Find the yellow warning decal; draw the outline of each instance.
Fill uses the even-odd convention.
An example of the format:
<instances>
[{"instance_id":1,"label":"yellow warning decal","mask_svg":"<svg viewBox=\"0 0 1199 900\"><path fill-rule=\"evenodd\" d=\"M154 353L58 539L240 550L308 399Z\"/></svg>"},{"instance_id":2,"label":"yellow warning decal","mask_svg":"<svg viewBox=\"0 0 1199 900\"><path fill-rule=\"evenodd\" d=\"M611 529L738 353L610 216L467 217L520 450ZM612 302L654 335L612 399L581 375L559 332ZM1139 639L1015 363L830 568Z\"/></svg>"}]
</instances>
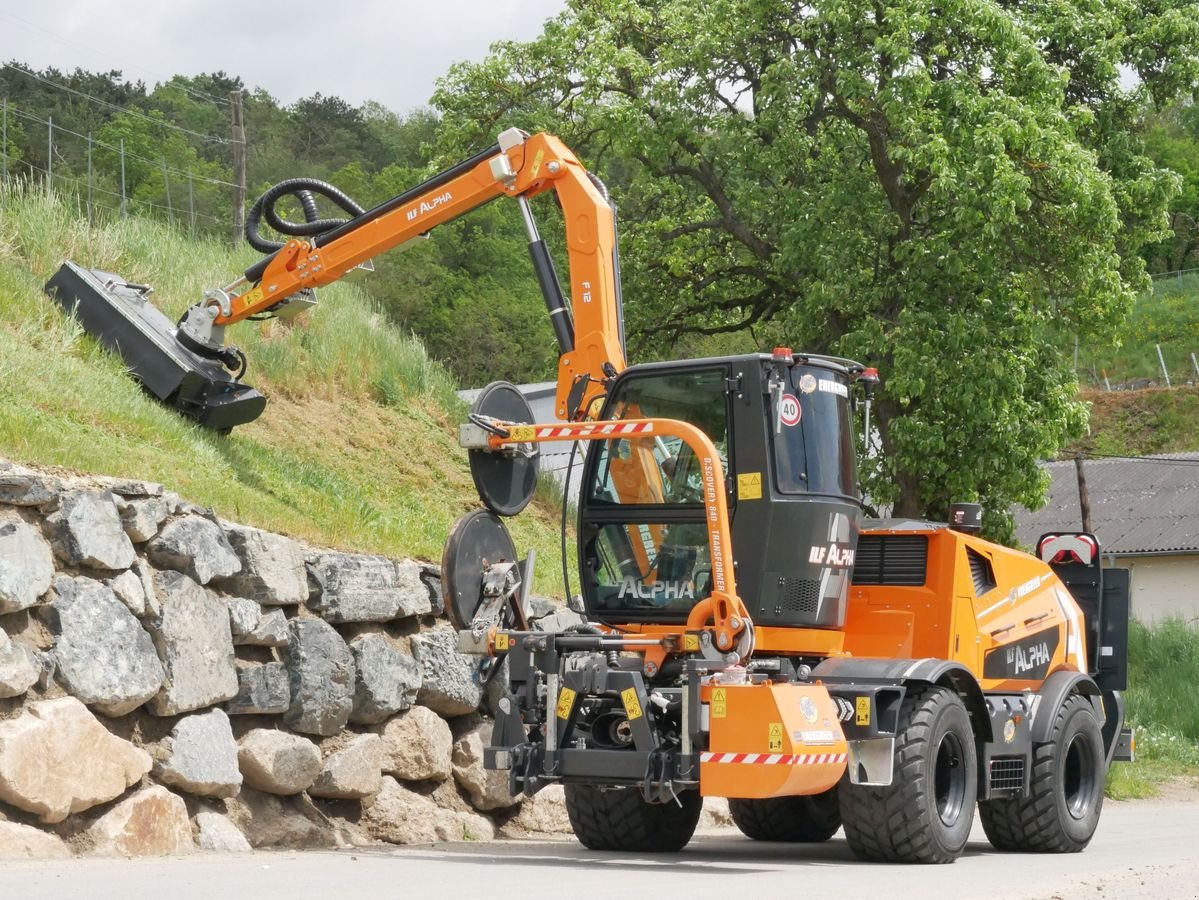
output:
<instances>
[{"instance_id":1,"label":"yellow warning decal","mask_svg":"<svg viewBox=\"0 0 1199 900\"><path fill-rule=\"evenodd\" d=\"M531 169L531 178L535 179L537 176L543 160L545 153L544 149L539 149L535 155Z\"/></svg>"},{"instance_id":2,"label":"yellow warning decal","mask_svg":"<svg viewBox=\"0 0 1199 900\"><path fill-rule=\"evenodd\" d=\"M712 718L725 718L727 713L726 704L726 690L722 688L717 688L713 690L710 706Z\"/></svg>"},{"instance_id":3,"label":"yellow warning decal","mask_svg":"<svg viewBox=\"0 0 1199 900\"><path fill-rule=\"evenodd\" d=\"M768 752L775 753L779 753L783 751L784 732L782 722L769 723L768 730Z\"/></svg>"},{"instance_id":4,"label":"yellow warning decal","mask_svg":"<svg viewBox=\"0 0 1199 900\"><path fill-rule=\"evenodd\" d=\"M866 726L870 724L871 716L871 701L869 696L858 696L856 699L856 724Z\"/></svg>"},{"instance_id":5,"label":"yellow warning decal","mask_svg":"<svg viewBox=\"0 0 1199 900\"><path fill-rule=\"evenodd\" d=\"M508 634L500 632L495 635L495 649L498 651L508 651L510 644L510 639Z\"/></svg>"},{"instance_id":6,"label":"yellow warning decal","mask_svg":"<svg viewBox=\"0 0 1199 900\"><path fill-rule=\"evenodd\" d=\"M557 717L564 720L568 719L574 704L577 692L572 689L564 687L560 692L556 709L556 713Z\"/></svg>"},{"instance_id":7,"label":"yellow warning decal","mask_svg":"<svg viewBox=\"0 0 1199 900\"><path fill-rule=\"evenodd\" d=\"M699 635L695 634L685 634L684 637L683 646L684 652L698 652L700 647L700 642Z\"/></svg>"},{"instance_id":8,"label":"yellow warning decal","mask_svg":"<svg viewBox=\"0 0 1199 900\"><path fill-rule=\"evenodd\" d=\"M264 295L261 287L257 287L238 297L238 300L242 303L245 308L257 303L262 300Z\"/></svg>"},{"instance_id":9,"label":"yellow warning decal","mask_svg":"<svg viewBox=\"0 0 1199 900\"><path fill-rule=\"evenodd\" d=\"M536 430L534 426L530 425L511 426L508 430L510 440L520 442L527 442L535 440Z\"/></svg>"},{"instance_id":10,"label":"yellow warning decal","mask_svg":"<svg viewBox=\"0 0 1199 900\"><path fill-rule=\"evenodd\" d=\"M643 713L638 700L636 688L631 687L621 691L621 699L627 715L630 720L634 720L641 717Z\"/></svg>"},{"instance_id":11,"label":"yellow warning decal","mask_svg":"<svg viewBox=\"0 0 1199 900\"><path fill-rule=\"evenodd\" d=\"M760 499L762 496L762 481L760 472L739 474L737 478L737 496L739 500L747 500Z\"/></svg>"}]
</instances>

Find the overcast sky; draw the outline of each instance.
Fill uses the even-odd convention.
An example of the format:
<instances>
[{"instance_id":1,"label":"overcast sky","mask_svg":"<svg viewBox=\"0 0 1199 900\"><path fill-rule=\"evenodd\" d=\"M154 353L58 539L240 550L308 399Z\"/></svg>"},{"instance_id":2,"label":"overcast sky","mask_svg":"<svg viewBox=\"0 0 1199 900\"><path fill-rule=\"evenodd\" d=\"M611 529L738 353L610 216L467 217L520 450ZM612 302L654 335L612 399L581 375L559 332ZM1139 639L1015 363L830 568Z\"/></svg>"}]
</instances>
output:
<instances>
[{"instance_id":1,"label":"overcast sky","mask_svg":"<svg viewBox=\"0 0 1199 900\"><path fill-rule=\"evenodd\" d=\"M267 3L240 0L0 0L0 62L18 61L35 68L121 70L129 80L143 80L150 86L175 74L190 75L221 70L241 77L248 87L263 87L284 105L315 93L340 96L354 105L373 99L402 114L428 102L436 80L457 60L482 60L492 42L505 39L528 40L540 33L542 23L565 8L565 0L348 0L337 2L306 0Z\"/></svg>"}]
</instances>

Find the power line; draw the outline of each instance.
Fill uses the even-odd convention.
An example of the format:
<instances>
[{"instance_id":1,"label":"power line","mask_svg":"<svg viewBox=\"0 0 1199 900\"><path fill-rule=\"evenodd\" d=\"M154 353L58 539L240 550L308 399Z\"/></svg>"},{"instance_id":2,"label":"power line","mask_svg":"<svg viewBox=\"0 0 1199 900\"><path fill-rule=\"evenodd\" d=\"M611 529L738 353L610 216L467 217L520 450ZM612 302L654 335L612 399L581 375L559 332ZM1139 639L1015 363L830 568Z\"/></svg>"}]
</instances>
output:
<instances>
[{"instance_id":1,"label":"power line","mask_svg":"<svg viewBox=\"0 0 1199 900\"><path fill-rule=\"evenodd\" d=\"M69 40L54 32L22 18L6 10L0 10L0 15L24 26L41 32L63 46L86 53L96 59L101 59L100 55L95 52L95 48ZM123 65L118 67L120 70L131 69L143 72L151 77L160 84L167 84L180 88L193 97L211 102L223 106L229 105L227 99L212 95L198 89L174 82L166 81L143 67L135 65Z\"/></svg>"},{"instance_id":2,"label":"power line","mask_svg":"<svg viewBox=\"0 0 1199 900\"><path fill-rule=\"evenodd\" d=\"M164 119L158 119L131 108L121 106L43 77L34 72L12 63L4 63L3 66L23 74L43 84L83 98L103 107L141 119L155 125L166 127L208 142L224 144L232 144L231 140L194 131L168 122Z\"/></svg>"},{"instance_id":3,"label":"power line","mask_svg":"<svg viewBox=\"0 0 1199 900\"><path fill-rule=\"evenodd\" d=\"M1084 461L1103 460L1107 459L1137 462L1146 462L1185 465L1199 465L1199 455L1192 458L1182 457L1143 455L1142 456L1113 454L1083 454ZM1056 460L1056 462L1070 462L1071 458L1063 460Z\"/></svg>"}]
</instances>

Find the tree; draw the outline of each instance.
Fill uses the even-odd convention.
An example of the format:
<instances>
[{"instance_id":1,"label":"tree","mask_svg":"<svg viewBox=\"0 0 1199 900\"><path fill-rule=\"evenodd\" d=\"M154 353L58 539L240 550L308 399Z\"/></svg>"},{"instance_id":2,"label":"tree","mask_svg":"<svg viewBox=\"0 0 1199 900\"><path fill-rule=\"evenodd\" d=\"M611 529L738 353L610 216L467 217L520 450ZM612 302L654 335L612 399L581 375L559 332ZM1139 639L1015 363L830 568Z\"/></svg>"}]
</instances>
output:
<instances>
[{"instance_id":1,"label":"tree","mask_svg":"<svg viewBox=\"0 0 1199 900\"><path fill-rule=\"evenodd\" d=\"M1045 480L1035 465L1081 428L1086 415L1060 347L1062 330L1100 333L1121 321L1146 279L1138 250L1163 234L1175 179L1144 156L1134 133L1140 104L1165 102L1196 81L1199 15L1195 0L1037 3L982 0L819 0L804 4L775 0L576 0L532 42L499 44L482 64L460 64L443 80L433 101L444 112L443 142L456 148L480 143L508 124L557 130L600 170L614 162L613 193L621 211L626 304L640 354L670 356L671 336L731 334L858 358L880 367L885 382L876 420L884 454L866 460L864 477L871 499L901 515L943 515L949 500L980 498L987 506L990 533L1010 537L1009 505L1041 503ZM1137 88L1121 88L1121 67L1138 72Z\"/></svg>"},{"instance_id":2,"label":"tree","mask_svg":"<svg viewBox=\"0 0 1199 900\"><path fill-rule=\"evenodd\" d=\"M1170 206L1170 234L1163 240L1146 248L1146 257L1152 270L1159 272L1170 272L1199 266L1199 109L1193 105L1175 104L1154 117L1146 137L1147 151L1156 163L1174 171L1182 179L1182 190Z\"/></svg>"}]
</instances>

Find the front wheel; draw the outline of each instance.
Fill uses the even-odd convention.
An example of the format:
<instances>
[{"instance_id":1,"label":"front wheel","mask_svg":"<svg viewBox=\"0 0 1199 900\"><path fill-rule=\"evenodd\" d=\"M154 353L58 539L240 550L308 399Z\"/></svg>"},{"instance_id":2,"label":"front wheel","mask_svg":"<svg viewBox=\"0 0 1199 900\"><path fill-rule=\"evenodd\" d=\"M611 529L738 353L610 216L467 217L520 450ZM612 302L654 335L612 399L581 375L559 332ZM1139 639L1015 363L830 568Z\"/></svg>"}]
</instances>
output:
<instances>
[{"instance_id":1,"label":"front wheel","mask_svg":"<svg viewBox=\"0 0 1199 900\"><path fill-rule=\"evenodd\" d=\"M958 694L940 687L929 686L910 690L901 705L895 742L892 784L884 787L854 785L845 778L839 788L841 818L851 850L861 859L873 861L948 863L957 859L964 850L972 824L977 787L976 752L969 716Z\"/></svg>"},{"instance_id":2,"label":"front wheel","mask_svg":"<svg viewBox=\"0 0 1199 900\"><path fill-rule=\"evenodd\" d=\"M1057 712L1049 741L1035 748L1028 796L990 800L979 803L981 821L990 843L997 849L1042 852L1079 852L1088 845L1097 827L1104 798L1106 759L1100 724L1092 706L1086 698L1076 694L1068 697Z\"/></svg>"},{"instance_id":3,"label":"front wheel","mask_svg":"<svg viewBox=\"0 0 1199 900\"><path fill-rule=\"evenodd\" d=\"M683 849L694 834L702 809L702 799L697 790L686 791L673 800L658 804L651 804L645 801L639 789L631 787L610 788L581 784L566 784L565 799L570 823L577 838L587 849L634 852L673 852Z\"/></svg>"}]
</instances>

